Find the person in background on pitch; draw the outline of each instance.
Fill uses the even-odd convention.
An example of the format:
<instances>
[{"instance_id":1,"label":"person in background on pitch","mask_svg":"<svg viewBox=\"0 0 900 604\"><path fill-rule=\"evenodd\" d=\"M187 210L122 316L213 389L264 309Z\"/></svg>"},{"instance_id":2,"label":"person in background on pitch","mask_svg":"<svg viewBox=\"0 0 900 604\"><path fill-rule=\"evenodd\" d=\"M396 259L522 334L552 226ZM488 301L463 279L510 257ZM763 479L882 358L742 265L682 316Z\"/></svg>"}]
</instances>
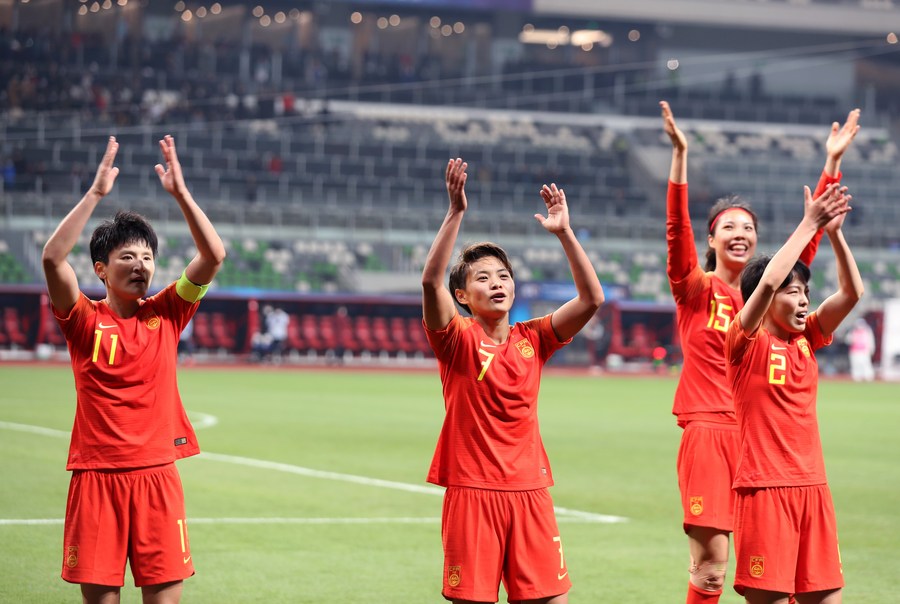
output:
<instances>
[{"instance_id":1,"label":"person in background on pitch","mask_svg":"<svg viewBox=\"0 0 900 604\"><path fill-rule=\"evenodd\" d=\"M876 344L874 332L864 318L860 317L854 323L851 329L846 335L845 343L848 347L850 370L852 381L873 381L875 377L875 372L872 361L872 357L876 349Z\"/></svg>"},{"instance_id":2,"label":"person in background on pitch","mask_svg":"<svg viewBox=\"0 0 900 604\"><path fill-rule=\"evenodd\" d=\"M734 315L744 305L738 289L740 272L755 252L757 241L757 217L746 203L738 197L726 197L715 203L709 211L706 262L704 270L700 268L688 208L687 162L688 140L678 126L667 102L661 100L663 127L673 146L667 197L666 235L668 252L667 275L676 302L677 320L684 360L672 411L683 430L677 461L677 472L683 512L683 528L689 539L690 563L686 604L713 604L719 600L724 585L729 551L729 535L733 528L734 493L731 488L738 456L738 433L731 393L725 377L724 338ZM850 112L844 126L834 123L826 143L826 164L817 187L817 195L841 177L840 166L843 155L858 131L859 109ZM817 233L804 250L803 260L810 264L815 254L821 233Z\"/></svg>"},{"instance_id":3,"label":"person in background on pitch","mask_svg":"<svg viewBox=\"0 0 900 604\"><path fill-rule=\"evenodd\" d=\"M176 371L179 336L196 311L199 302L225 258L224 244L186 187L171 135L159 142L165 165L155 165L161 184L179 205L198 251L179 278L152 297L146 297L154 274L158 239L151 225L137 213L121 211L95 228L89 245L94 271L105 287L106 297L96 302L83 295L68 257L98 204L111 190L120 169L113 165L119 145L112 136L90 189L59 225L44 247L42 260L53 312L67 340L75 381L77 402L67 466L72 473L65 515L62 579L80 584L84 603L118 603L127 559L145 604L171 604L180 601L184 579L195 574L187 532L183 490L174 460L199 453L197 440L178 393Z\"/></svg>"},{"instance_id":4,"label":"person in background on pitch","mask_svg":"<svg viewBox=\"0 0 900 604\"><path fill-rule=\"evenodd\" d=\"M737 313L726 334L725 353L728 380L733 394L739 429L739 457L733 485L736 495L734 535L736 560L735 590L750 604L786 604L794 593L797 604L840 604L844 582L839 553L835 512L827 482L816 410L818 375L816 351L832 342L834 332L863 295L863 281L841 229L851 198L840 184L831 184L823 195L813 201L809 188L805 187L805 216L789 239L774 256L751 259L741 274L742 310ZM802 250L823 226L832 244L837 268L838 290L821 303L816 311L810 312L808 267L798 259Z\"/></svg>"},{"instance_id":5,"label":"person in background on pitch","mask_svg":"<svg viewBox=\"0 0 900 604\"><path fill-rule=\"evenodd\" d=\"M448 289L443 280L468 203L465 190L467 164L458 158L448 163L445 176L450 205L430 250L423 270L423 320L428 340L439 362L446 414L427 480L446 488L442 515L442 538L444 554L443 597L454 602L497 602L501 580L512 603L565 604L571 583L548 487L554 483L538 428L537 405L542 367L556 350L567 344L592 317L604 300L603 289L587 256L570 227L565 193L554 184L540 189L548 215L535 214L541 225L559 239L568 260L578 294L550 315L511 325L508 318L515 296L514 271L503 248L488 242L465 246L450 273ZM459 315L456 304L472 316Z\"/></svg>"}]
</instances>

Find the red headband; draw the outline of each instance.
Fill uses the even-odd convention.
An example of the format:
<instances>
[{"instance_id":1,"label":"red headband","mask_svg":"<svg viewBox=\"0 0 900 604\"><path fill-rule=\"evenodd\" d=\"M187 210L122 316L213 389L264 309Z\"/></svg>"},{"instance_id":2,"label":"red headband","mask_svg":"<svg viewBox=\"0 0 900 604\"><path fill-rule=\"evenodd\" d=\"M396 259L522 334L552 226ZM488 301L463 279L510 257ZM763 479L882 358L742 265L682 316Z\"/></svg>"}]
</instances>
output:
<instances>
[{"instance_id":1,"label":"red headband","mask_svg":"<svg viewBox=\"0 0 900 604\"><path fill-rule=\"evenodd\" d=\"M745 208L737 206L733 206L724 209L716 215L710 224L709 230L709 234L713 234L716 224L719 219L723 214L732 210L738 210L746 212L751 218L754 218L752 212Z\"/></svg>"}]
</instances>

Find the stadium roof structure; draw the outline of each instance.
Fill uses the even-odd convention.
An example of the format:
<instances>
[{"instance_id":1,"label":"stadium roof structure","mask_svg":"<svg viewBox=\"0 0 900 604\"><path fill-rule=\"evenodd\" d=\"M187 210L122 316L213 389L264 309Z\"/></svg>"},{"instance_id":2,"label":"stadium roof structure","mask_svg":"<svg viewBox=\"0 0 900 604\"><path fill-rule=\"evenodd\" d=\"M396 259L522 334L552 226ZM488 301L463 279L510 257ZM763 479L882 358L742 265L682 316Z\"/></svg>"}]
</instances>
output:
<instances>
[{"instance_id":1,"label":"stadium roof structure","mask_svg":"<svg viewBox=\"0 0 900 604\"><path fill-rule=\"evenodd\" d=\"M894 3L869 0L835 0L829 1L801 0L639 0L628 2L617 0L534 0L534 12L541 13L658 22L686 23L777 30L832 32L848 35L886 34L900 30L900 8L895 7Z\"/></svg>"}]
</instances>

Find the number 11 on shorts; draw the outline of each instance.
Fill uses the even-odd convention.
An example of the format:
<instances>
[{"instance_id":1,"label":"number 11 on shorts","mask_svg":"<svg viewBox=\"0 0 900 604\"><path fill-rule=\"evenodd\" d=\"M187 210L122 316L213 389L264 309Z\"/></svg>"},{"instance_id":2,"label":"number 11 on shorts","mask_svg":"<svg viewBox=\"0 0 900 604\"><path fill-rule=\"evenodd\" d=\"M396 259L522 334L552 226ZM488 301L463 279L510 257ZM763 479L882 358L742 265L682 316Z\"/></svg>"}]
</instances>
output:
<instances>
[{"instance_id":1,"label":"number 11 on shorts","mask_svg":"<svg viewBox=\"0 0 900 604\"><path fill-rule=\"evenodd\" d=\"M186 519L178 519L177 522L179 529L183 559L183 563L186 564L191 560L191 556L188 552L188 546L189 542L187 536Z\"/></svg>"},{"instance_id":2,"label":"number 11 on shorts","mask_svg":"<svg viewBox=\"0 0 900 604\"><path fill-rule=\"evenodd\" d=\"M553 541L558 544L558 550L560 557L560 569L558 573L558 580L561 580L567 576L568 572L565 566L565 562L564 558L563 549L560 536L553 537Z\"/></svg>"}]
</instances>

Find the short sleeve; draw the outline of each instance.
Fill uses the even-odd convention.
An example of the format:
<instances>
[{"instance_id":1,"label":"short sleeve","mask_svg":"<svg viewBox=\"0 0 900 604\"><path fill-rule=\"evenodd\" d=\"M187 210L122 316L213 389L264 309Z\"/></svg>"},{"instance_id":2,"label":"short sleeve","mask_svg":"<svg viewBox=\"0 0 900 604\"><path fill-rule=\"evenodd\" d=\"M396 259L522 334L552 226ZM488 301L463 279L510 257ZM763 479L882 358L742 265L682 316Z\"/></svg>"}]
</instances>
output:
<instances>
[{"instance_id":1,"label":"short sleeve","mask_svg":"<svg viewBox=\"0 0 900 604\"><path fill-rule=\"evenodd\" d=\"M759 329L749 336L745 333L742 324L742 314L740 310L735 316L730 325L726 334L724 346L724 350L726 362L731 365L739 365L750 347L758 339Z\"/></svg>"},{"instance_id":2,"label":"short sleeve","mask_svg":"<svg viewBox=\"0 0 900 604\"><path fill-rule=\"evenodd\" d=\"M446 327L440 330L430 330L425 325L423 319L422 326L425 331L427 339L437 359L441 361L445 361L452 358L455 348L463 329L463 318L456 312L453 317Z\"/></svg>"},{"instance_id":3,"label":"short sleeve","mask_svg":"<svg viewBox=\"0 0 900 604\"><path fill-rule=\"evenodd\" d=\"M807 339L810 343L813 350L817 350L829 345L833 342L833 334L825 335L822 330L821 325L817 317L817 313L813 312L807 318L804 334Z\"/></svg>"}]
</instances>

